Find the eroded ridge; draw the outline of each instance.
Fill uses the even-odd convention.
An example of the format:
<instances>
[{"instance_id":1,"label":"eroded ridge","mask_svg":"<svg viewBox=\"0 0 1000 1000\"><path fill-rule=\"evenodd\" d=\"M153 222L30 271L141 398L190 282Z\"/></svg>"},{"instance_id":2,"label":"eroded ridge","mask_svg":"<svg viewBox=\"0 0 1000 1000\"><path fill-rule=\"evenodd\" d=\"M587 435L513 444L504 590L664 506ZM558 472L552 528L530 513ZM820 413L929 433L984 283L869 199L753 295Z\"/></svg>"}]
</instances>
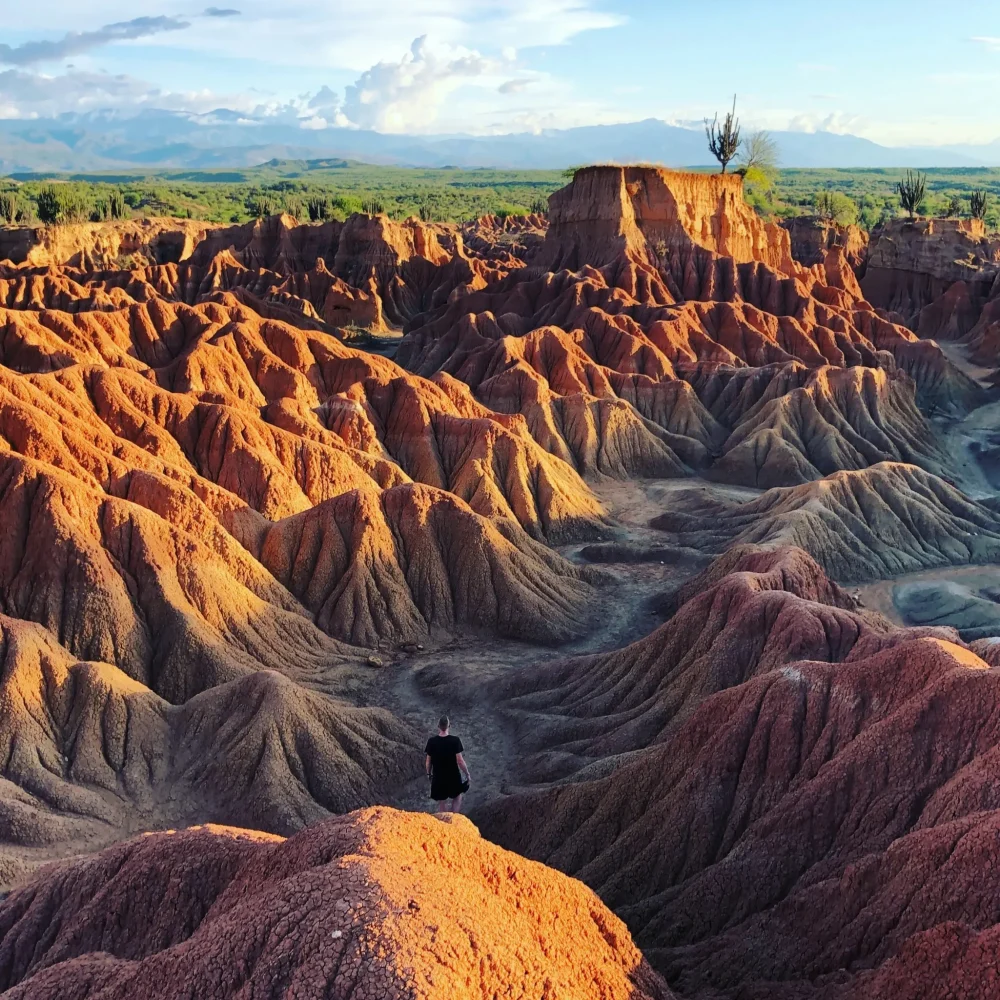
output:
<instances>
[{"instance_id":1,"label":"eroded ridge","mask_svg":"<svg viewBox=\"0 0 1000 1000\"><path fill-rule=\"evenodd\" d=\"M383 809L358 812L314 826L288 841L236 828L208 827L152 835L116 846L93 858L52 867L12 895L0 912L0 988L16 1000L126 998L187 992L203 998L314 996L401 998L435 998L451 996L600 997L610 1000L669 1000L673 996L633 944L623 924L583 884L485 842L465 818L440 819Z\"/></svg>"}]
</instances>

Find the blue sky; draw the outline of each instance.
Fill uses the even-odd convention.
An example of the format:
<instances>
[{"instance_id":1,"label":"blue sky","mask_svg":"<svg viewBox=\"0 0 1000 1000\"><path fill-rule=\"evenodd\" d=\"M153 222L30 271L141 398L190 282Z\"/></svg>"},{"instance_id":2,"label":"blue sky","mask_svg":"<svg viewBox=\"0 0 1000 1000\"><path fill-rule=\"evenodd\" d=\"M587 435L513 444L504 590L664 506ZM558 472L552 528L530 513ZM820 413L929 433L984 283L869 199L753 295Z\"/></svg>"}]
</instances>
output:
<instances>
[{"instance_id":1,"label":"blue sky","mask_svg":"<svg viewBox=\"0 0 1000 1000\"><path fill-rule=\"evenodd\" d=\"M993 97L1000 82L1000 3L965 0L956 16L930 0L842 0L835 5L769 0L660 0L387 0L367 5L339 0L230 0L213 8L177 7L155 0L35 0L7 19L0 47L0 117L34 117L69 111L155 107L205 112L217 107L285 117L307 128L347 125L397 132L501 132L658 118L678 122L697 121L728 105L735 91L744 123L768 128L849 132L889 145L985 142L1000 138L1000 111Z\"/></svg>"}]
</instances>

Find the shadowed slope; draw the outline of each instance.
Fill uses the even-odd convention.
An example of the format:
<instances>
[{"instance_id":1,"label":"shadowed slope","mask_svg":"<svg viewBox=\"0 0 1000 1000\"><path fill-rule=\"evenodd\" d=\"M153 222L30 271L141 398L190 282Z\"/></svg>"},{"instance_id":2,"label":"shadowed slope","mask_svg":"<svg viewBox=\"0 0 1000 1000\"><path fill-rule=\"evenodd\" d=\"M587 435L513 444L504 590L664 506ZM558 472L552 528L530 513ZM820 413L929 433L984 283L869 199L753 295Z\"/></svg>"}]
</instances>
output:
<instances>
[{"instance_id":1,"label":"shadowed slope","mask_svg":"<svg viewBox=\"0 0 1000 1000\"><path fill-rule=\"evenodd\" d=\"M643 168L584 169L554 198L547 238L530 265L428 311L412 322L396 356L407 368L429 377L443 371L469 384L478 399L495 410L525 413L534 439L584 472L614 475L676 475L708 466L721 478L746 485L792 485L841 469L864 468L883 460L911 461L937 473L949 465L916 403L934 412L961 415L983 400L982 389L950 363L937 347L877 314L864 299L841 246L829 250L822 264L808 269L792 261L787 231L762 225L737 197L740 181ZM740 384L757 383L755 405L714 407L729 370L739 371ZM746 370L771 368L761 379ZM696 393L677 386L685 379Z\"/></svg>"},{"instance_id":2,"label":"shadowed slope","mask_svg":"<svg viewBox=\"0 0 1000 1000\"><path fill-rule=\"evenodd\" d=\"M731 544L795 545L808 551L831 576L844 582L877 579L937 566L994 561L1000 554L1000 525L995 514L941 479L915 467L892 463L881 463L866 470L839 473L807 485L770 490L758 498L741 504L708 498L703 493L691 492L680 497L677 509L658 516L651 524L675 536L679 544L719 553Z\"/></svg>"},{"instance_id":3,"label":"shadowed slope","mask_svg":"<svg viewBox=\"0 0 1000 1000\"><path fill-rule=\"evenodd\" d=\"M410 729L380 709L359 709L299 685L276 671L254 671L228 683L214 685L181 705L173 705L108 663L75 661L43 627L0 615L0 699L5 722L0 737L0 775L5 781L0 806L5 840L27 846L51 845L74 838L100 842L123 830L224 819L287 834L306 824L378 799L418 772L418 739Z\"/></svg>"},{"instance_id":4,"label":"shadowed slope","mask_svg":"<svg viewBox=\"0 0 1000 1000\"><path fill-rule=\"evenodd\" d=\"M1000 915L992 901L998 887L982 857L995 846L1000 800L990 779L1000 738L1000 684L995 673L948 630L899 629L849 607L852 602L802 552L745 550L693 581L674 619L629 649L514 675L506 686L507 703L524 732L563 740L561 763L594 761L567 784L517 793L477 811L477 823L497 842L583 878L622 916L652 961L683 994L731 997L843 998L921 996L919 980L943 984L961 954L981 973L975 930L994 934ZM529 756L523 775L535 781L548 775ZM962 972L970 998L987 996Z\"/></svg>"},{"instance_id":5,"label":"shadowed slope","mask_svg":"<svg viewBox=\"0 0 1000 1000\"><path fill-rule=\"evenodd\" d=\"M620 650L541 666L498 683L494 691L517 722L526 750L532 752L522 764L521 773L538 781L562 777L593 762L662 742L710 695L802 658L836 662L893 643L896 630L882 617L857 610L854 600L825 576L817 563L799 548L783 547L770 550L744 546L733 548L677 593L678 609L666 623L647 636ZM953 635L948 629L933 634Z\"/></svg>"}]
</instances>

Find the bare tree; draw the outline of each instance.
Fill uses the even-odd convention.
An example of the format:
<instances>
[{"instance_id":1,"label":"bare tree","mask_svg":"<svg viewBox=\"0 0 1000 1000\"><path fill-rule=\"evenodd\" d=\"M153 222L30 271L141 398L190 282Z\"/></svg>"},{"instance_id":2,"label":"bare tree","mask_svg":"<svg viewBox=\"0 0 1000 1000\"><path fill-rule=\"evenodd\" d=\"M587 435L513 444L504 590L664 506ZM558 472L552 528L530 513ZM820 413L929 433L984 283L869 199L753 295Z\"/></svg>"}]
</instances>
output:
<instances>
[{"instance_id":1,"label":"bare tree","mask_svg":"<svg viewBox=\"0 0 1000 1000\"><path fill-rule=\"evenodd\" d=\"M777 168L779 152L777 143L767 130L756 130L743 140L740 162L740 169L744 174L756 169L766 174L773 172Z\"/></svg>"},{"instance_id":2,"label":"bare tree","mask_svg":"<svg viewBox=\"0 0 1000 1000\"><path fill-rule=\"evenodd\" d=\"M721 164L721 173L725 174L729 162L735 157L740 145L740 131L739 122L735 115L736 96L734 94L733 108L731 112L727 114L722 125L719 125L717 112L712 123L705 119L705 128L710 150L714 156Z\"/></svg>"},{"instance_id":3,"label":"bare tree","mask_svg":"<svg viewBox=\"0 0 1000 1000\"><path fill-rule=\"evenodd\" d=\"M973 218L981 220L985 218L987 207L987 192L982 189L974 189L970 196L970 204L971 214Z\"/></svg>"},{"instance_id":4,"label":"bare tree","mask_svg":"<svg viewBox=\"0 0 1000 1000\"><path fill-rule=\"evenodd\" d=\"M896 188L902 206L908 213L911 221L914 217L916 211L926 192L926 175L908 170L905 177L897 184Z\"/></svg>"}]
</instances>

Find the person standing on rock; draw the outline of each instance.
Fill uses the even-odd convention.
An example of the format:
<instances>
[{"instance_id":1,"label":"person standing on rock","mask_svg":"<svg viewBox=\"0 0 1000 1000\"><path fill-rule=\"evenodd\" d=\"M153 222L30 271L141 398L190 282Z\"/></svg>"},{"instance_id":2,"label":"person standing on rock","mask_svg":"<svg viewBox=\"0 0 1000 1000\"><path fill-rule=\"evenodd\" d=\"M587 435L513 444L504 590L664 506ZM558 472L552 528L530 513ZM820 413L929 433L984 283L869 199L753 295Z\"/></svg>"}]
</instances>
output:
<instances>
[{"instance_id":1,"label":"person standing on rock","mask_svg":"<svg viewBox=\"0 0 1000 1000\"><path fill-rule=\"evenodd\" d=\"M425 750L425 769L431 784L431 798L438 803L438 812L460 812L463 794L468 790L470 782L469 771L463 757L463 744L457 736L449 735L450 721L447 716L442 716L439 721L438 734L428 740Z\"/></svg>"}]
</instances>

